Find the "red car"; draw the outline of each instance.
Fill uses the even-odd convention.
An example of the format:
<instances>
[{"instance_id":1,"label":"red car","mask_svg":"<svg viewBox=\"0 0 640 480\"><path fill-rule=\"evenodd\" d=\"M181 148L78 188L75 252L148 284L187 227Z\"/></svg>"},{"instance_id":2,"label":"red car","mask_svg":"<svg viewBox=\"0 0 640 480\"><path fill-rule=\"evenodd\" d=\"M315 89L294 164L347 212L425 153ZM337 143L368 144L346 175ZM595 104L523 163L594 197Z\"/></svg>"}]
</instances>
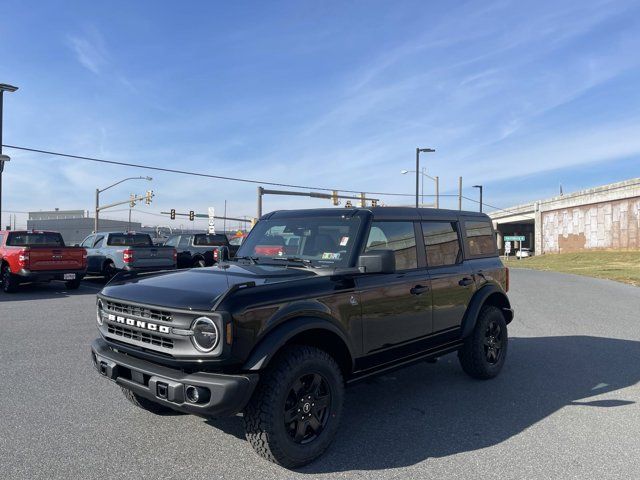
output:
<instances>
[{"instance_id":1,"label":"red car","mask_svg":"<svg viewBox=\"0 0 640 480\"><path fill-rule=\"evenodd\" d=\"M52 280L64 281L68 289L77 289L86 273L87 263L87 254L85 249L80 247L66 247L60 233L41 231L0 231L0 282L3 291L8 293L15 292L21 283L36 282L48 282Z\"/></svg>"}]
</instances>

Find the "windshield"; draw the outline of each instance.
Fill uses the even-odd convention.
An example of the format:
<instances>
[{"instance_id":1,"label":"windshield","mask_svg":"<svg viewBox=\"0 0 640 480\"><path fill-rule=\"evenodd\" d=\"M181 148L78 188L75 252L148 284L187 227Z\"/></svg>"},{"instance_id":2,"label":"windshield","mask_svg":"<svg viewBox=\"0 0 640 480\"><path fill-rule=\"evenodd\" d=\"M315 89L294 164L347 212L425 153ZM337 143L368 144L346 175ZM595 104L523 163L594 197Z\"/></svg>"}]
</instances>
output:
<instances>
[{"instance_id":1,"label":"windshield","mask_svg":"<svg viewBox=\"0 0 640 480\"><path fill-rule=\"evenodd\" d=\"M7 246L35 246L58 247L64 247L64 242L61 235L58 233L42 232L16 232L14 233L9 233L7 240Z\"/></svg>"},{"instance_id":2,"label":"windshield","mask_svg":"<svg viewBox=\"0 0 640 480\"><path fill-rule=\"evenodd\" d=\"M304 261L314 266L345 267L351 255L360 224L360 219L356 217L345 218L336 216L332 217L287 218L261 220L257 223L243 243L238 252L237 257L254 257L261 263L278 263L279 258L283 260L289 258Z\"/></svg>"}]
</instances>

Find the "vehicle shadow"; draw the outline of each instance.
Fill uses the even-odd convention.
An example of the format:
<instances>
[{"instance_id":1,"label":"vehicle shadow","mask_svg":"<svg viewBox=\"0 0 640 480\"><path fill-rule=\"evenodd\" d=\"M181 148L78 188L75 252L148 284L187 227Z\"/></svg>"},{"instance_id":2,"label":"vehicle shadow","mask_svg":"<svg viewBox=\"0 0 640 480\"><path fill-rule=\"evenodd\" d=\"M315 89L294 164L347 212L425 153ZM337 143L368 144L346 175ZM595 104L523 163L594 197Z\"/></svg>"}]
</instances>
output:
<instances>
[{"instance_id":1,"label":"vehicle shadow","mask_svg":"<svg viewBox=\"0 0 640 480\"><path fill-rule=\"evenodd\" d=\"M30 283L20 285L18 291L10 294L0 291L0 303L5 302L11 302L61 298L86 295L94 295L98 293L102 287L99 283L87 282L83 280L81 286L76 290L67 289L63 282L53 281L49 283Z\"/></svg>"},{"instance_id":2,"label":"vehicle shadow","mask_svg":"<svg viewBox=\"0 0 640 480\"><path fill-rule=\"evenodd\" d=\"M443 457L496 445L521 432L562 408L603 408L618 408L635 403L624 398L588 400L594 396L628 387L640 381L640 342L587 336L566 336L562 337L511 338L506 366L499 377L488 381L473 380L463 373L454 354L444 357L435 365L421 364L380 377L347 390L341 427L333 445L325 455L300 471L306 473L324 473L358 470L390 469L413 465L433 457ZM242 436L241 419L215 420L211 424L236 436Z\"/></svg>"}]
</instances>

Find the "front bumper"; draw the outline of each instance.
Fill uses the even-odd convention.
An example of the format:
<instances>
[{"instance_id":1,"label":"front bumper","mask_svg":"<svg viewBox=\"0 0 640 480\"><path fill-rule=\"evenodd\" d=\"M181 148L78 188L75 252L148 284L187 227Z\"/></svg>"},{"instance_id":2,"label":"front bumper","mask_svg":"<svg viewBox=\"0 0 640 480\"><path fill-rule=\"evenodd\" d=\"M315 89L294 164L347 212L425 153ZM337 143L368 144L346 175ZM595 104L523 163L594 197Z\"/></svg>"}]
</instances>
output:
<instances>
[{"instance_id":1,"label":"front bumper","mask_svg":"<svg viewBox=\"0 0 640 480\"><path fill-rule=\"evenodd\" d=\"M246 374L234 375L204 372L190 374L130 356L113 350L101 339L95 339L91 346L93 363L100 374L141 396L178 411L203 416L220 417L234 415L243 409L250 399L258 380L258 374ZM210 399L200 403L189 403L185 397L185 388L188 386L202 387L210 392Z\"/></svg>"},{"instance_id":2,"label":"front bumper","mask_svg":"<svg viewBox=\"0 0 640 480\"><path fill-rule=\"evenodd\" d=\"M86 274L86 270L35 270L22 269L16 273L22 282L45 282L55 280L65 281L64 276L67 274L75 274L75 279L82 280Z\"/></svg>"}]
</instances>

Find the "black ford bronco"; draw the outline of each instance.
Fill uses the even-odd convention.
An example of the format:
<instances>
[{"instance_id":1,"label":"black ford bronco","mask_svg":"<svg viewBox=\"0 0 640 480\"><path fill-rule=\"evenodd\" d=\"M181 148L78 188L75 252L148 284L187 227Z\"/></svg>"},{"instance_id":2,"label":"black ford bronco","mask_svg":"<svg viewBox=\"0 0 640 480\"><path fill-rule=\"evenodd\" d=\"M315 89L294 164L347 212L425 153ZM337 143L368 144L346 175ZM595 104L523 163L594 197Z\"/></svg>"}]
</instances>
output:
<instances>
[{"instance_id":1,"label":"black ford bronco","mask_svg":"<svg viewBox=\"0 0 640 480\"><path fill-rule=\"evenodd\" d=\"M326 450L339 428L345 386L376 374L457 351L463 370L474 378L487 379L499 374L507 354L507 325L514 317L507 295L509 274L498 257L492 224L487 215L471 212L393 207L373 208L278 211L262 216L232 261L223 261L213 267L151 274L122 274L107 285L97 297L97 321L100 337L92 343L92 360L99 373L120 385L126 398L136 406L158 414L171 410L216 417L243 413L247 439L261 457L293 469L313 461Z\"/></svg>"}]
</instances>

